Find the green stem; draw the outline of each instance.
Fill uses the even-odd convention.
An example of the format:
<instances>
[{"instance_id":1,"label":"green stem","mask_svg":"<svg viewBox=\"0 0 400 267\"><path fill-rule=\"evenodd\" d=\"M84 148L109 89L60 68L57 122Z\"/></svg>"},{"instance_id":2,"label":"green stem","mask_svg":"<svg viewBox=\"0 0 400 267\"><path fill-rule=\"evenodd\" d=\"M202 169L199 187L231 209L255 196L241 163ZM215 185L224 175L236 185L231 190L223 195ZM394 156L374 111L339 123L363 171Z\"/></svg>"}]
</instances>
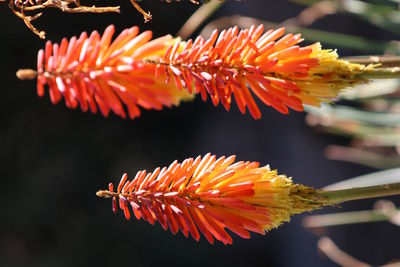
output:
<instances>
[{"instance_id":1,"label":"green stem","mask_svg":"<svg viewBox=\"0 0 400 267\"><path fill-rule=\"evenodd\" d=\"M391 184L385 184L373 186L361 187L329 191L319 191L319 195L326 198L332 204L340 203L342 202L363 199L373 198L387 196L396 195L400 195L400 183L393 183Z\"/></svg>"},{"instance_id":2,"label":"green stem","mask_svg":"<svg viewBox=\"0 0 400 267\"><path fill-rule=\"evenodd\" d=\"M358 77L368 79L387 79L400 78L400 67L392 67L390 68L380 68L370 69L366 71L361 74L357 75Z\"/></svg>"}]
</instances>

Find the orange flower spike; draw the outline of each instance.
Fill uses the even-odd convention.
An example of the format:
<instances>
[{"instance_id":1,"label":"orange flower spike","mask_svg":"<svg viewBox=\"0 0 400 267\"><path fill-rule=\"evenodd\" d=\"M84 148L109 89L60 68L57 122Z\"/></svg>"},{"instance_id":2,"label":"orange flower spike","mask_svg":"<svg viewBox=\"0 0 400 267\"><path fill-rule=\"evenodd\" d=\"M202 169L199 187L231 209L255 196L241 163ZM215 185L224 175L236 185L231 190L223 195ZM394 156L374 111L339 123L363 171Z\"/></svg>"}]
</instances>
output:
<instances>
[{"instance_id":1,"label":"orange flower spike","mask_svg":"<svg viewBox=\"0 0 400 267\"><path fill-rule=\"evenodd\" d=\"M207 40L199 36L193 41L182 42L179 38L173 38L169 35L152 40L152 34L149 30L140 34L137 26L124 30L113 42L114 26L109 26L101 37L95 30L89 37L84 32L79 38L63 39L60 45L47 42L44 50L39 50L37 71L21 70L16 75L22 79L31 79L37 77L37 92L40 97L44 95L44 85L48 85L50 98L53 103L58 103L63 97L68 108L75 108L79 105L83 111L91 110L94 114L98 108L105 117L111 111L122 117L126 118L125 104L130 118L139 117L141 108L158 110L178 104L182 100L192 99L193 94L200 94L204 102L209 95L214 105L222 104L226 110L230 110L233 94L240 112L245 113L247 108L253 117L258 120L262 115L253 97L254 95L266 105L274 108L282 113L287 114L290 108L297 111L303 111L305 105L319 106L323 102L336 97L344 88L369 81L361 75L374 69L373 65L354 64L338 59L336 52L329 50L322 50L319 43L300 48L299 43L303 41L300 34L285 34L284 28L263 32L265 28L261 26L240 30L236 27L219 32L215 30Z\"/></svg>"},{"instance_id":2,"label":"orange flower spike","mask_svg":"<svg viewBox=\"0 0 400 267\"><path fill-rule=\"evenodd\" d=\"M96 192L98 196L112 198L114 212L117 206L115 199L119 198L119 206L123 211L126 219L130 219L130 208L134 213L137 219L143 218L151 223L158 221L165 230L169 227L172 233L176 234L180 230L186 237L190 234L195 240L200 240L199 231L203 234L209 242L213 243L214 238L226 244L232 244L232 239L225 229L227 229L244 238L250 238L250 232L262 233L277 227L284 222L288 222L291 215L315 209L331 203L325 198L319 195L317 190L298 184L293 184L291 179L272 170L268 166L260 167L258 162L240 162L234 163L235 156L217 158L208 153L205 157L190 158L179 164L176 160L167 168L158 168L153 172L140 171L131 182L124 173L118 186L118 190L114 193L112 183L108 190Z\"/></svg>"}]
</instances>

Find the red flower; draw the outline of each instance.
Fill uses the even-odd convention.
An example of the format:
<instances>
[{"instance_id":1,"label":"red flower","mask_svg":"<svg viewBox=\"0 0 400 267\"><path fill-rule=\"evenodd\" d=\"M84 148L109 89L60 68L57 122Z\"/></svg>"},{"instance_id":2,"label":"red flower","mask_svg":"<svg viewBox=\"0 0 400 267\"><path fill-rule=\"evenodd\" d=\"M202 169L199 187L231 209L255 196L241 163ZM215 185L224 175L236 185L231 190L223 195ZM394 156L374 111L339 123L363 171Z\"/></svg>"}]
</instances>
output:
<instances>
[{"instance_id":1,"label":"red flower","mask_svg":"<svg viewBox=\"0 0 400 267\"><path fill-rule=\"evenodd\" d=\"M265 231L277 227L283 222L289 221L291 215L314 209L329 204L314 189L300 185L292 183L291 179L270 170L269 166L260 167L258 162L235 162L235 156L217 158L207 153L204 157L190 158L185 160L181 163L174 161L169 167L157 168L153 172L139 171L133 179L129 181L127 174L123 175L116 191L112 183L109 184L109 189L105 191L98 191L97 195L101 197L112 197L113 212L117 212L118 206L124 211L126 219L131 219L131 209L137 220L141 218L152 224L158 221L165 230L170 229L175 235L179 230L187 237L191 235L195 240L199 240L201 232L210 243L214 243L214 238L226 244L232 244L232 238L225 228L244 238L250 238L250 232L265 234Z\"/></svg>"},{"instance_id":2,"label":"red flower","mask_svg":"<svg viewBox=\"0 0 400 267\"><path fill-rule=\"evenodd\" d=\"M82 110L96 112L97 106L106 117L111 109L115 114L125 117L124 102L131 118L137 117L140 113L139 106L148 109L160 109L164 106L178 105L181 100L191 99L192 93L200 94L204 101L209 95L214 105L221 103L226 110L230 109L233 95L241 112L245 113L247 107L255 119L260 119L261 113L253 98L254 94L265 104L285 114L289 113L289 108L303 112L303 105L319 106L321 102L335 97L343 88L367 81L357 75L371 68L337 59L337 54L329 50L321 50L319 43L304 47L297 45L303 40L299 34L284 34L284 28L264 32L263 25L240 31L236 27L220 32L215 31L207 41L200 36L194 41L183 42L168 35L151 41L152 34L148 31L138 35L138 28L134 27L123 31L115 40L111 41L114 30L113 25L107 28L102 37L95 31L89 36L83 32L79 38L63 39L60 45L47 42L45 51L40 50L38 56L38 93L41 97L44 93L44 85L48 84L51 101L56 104L63 96L67 106L73 108L80 105ZM32 71L23 70L18 72L19 78L31 78L35 76Z\"/></svg>"}]
</instances>

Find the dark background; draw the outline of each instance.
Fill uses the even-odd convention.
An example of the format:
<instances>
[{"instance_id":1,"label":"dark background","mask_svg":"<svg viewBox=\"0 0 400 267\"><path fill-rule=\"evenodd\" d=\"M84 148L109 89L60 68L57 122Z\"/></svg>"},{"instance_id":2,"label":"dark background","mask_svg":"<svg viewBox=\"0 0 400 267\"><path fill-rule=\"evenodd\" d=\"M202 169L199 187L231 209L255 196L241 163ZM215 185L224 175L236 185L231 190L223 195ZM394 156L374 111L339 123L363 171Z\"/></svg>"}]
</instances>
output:
<instances>
[{"instance_id":1,"label":"dark background","mask_svg":"<svg viewBox=\"0 0 400 267\"><path fill-rule=\"evenodd\" d=\"M173 161L211 152L218 156L236 154L240 160L252 160L267 164L290 176L297 182L318 187L375 170L355 165L327 160L323 155L323 148L330 143L346 144L349 140L320 134L304 124L304 114L292 112L288 117L261 105L263 117L257 122L248 114L242 116L234 104L229 114L220 106L215 109L210 102L204 103L199 98L176 108L160 111L144 111L141 117L132 121L113 116L107 119L99 115L85 114L78 110L68 110L63 104L51 105L47 95L41 99L36 96L35 81L25 82L17 80L15 73L18 68L35 68L37 50L44 46L44 42L31 33L3 2L1 6L0 32L1 36L0 159L0 208L0 266L257 266L336 266L317 252L316 244L318 237L301 226L302 215L295 216L291 222L264 236L254 234L249 241L235 237L233 246L211 245L203 238L198 243L179 234L175 236L143 221L126 221L121 213L113 215L110 201L96 198L95 191L105 188L109 181L117 183L123 171L133 175L140 169L152 170L158 166L168 165ZM102 32L107 25L114 23L118 32L135 24L154 31L156 36L176 32L197 6L185 2L169 4L154 0L145 2L142 7L153 12L153 22L143 25L141 16L125 1L105 1L121 5L122 14L64 14L56 10L47 10L35 25L47 31L47 38L57 42L63 38L96 29ZM398 243L400 232L396 226L384 222L331 228L326 232L340 247L355 257L375 265L382 264L399 257ZM298 14L302 7L285 1L248 0L243 2L230 1L212 17L239 14L279 22ZM372 39L390 40L394 37L356 18L343 15L325 17L312 27L368 37ZM325 209L317 213L370 209L375 200L366 200L343 204L341 211L337 208ZM342 55L358 55L361 51L339 50Z\"/></svg>"}]
</instances>

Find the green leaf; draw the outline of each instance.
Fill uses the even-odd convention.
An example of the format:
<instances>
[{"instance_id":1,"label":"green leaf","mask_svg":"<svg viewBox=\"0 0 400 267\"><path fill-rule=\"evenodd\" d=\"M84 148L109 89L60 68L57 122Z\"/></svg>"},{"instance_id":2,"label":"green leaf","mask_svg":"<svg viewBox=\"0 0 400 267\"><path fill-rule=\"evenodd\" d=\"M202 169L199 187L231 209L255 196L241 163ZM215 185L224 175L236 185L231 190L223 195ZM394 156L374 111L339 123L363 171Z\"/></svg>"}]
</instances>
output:
<instances>
[{"instance_id":1,"label":"green leaf","mask_svg":"<svg viewBox=\"0 0 400 267\"><path fill-rule=\"evenodd\" d=\"M338 190L356 187L377 186L375 185L387 184L400 183L400 168L395 168L393 169L376 172L369 174L356 177L332 184L323 188L325 190Z\"/></svg>"}]
</instances>

